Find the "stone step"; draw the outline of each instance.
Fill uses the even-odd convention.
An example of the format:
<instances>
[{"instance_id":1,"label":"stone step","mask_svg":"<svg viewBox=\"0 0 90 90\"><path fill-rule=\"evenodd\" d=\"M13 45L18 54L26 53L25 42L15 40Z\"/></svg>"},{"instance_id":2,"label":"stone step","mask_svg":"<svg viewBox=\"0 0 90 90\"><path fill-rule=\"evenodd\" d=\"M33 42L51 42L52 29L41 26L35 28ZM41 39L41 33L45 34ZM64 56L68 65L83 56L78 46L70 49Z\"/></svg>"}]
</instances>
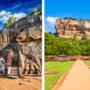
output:
<instances>
[{"instance_id":1,"label":"stone step","mask_svg":"<svg viewBox=\"0 0 90 90\"><path fill-rule=\"evenodd\" d=\"M12 65L14 66L18 66L18 62L17 55L15 55L14 54L13 59Z\"/></svg>"},{"instance_id":2,"label":"stone step","mask_svg":"<svg viewBox=\"0 0 90 90\"><path fill-rule=\"evenodd\" d=\"M12 66L18 66L18 61L13 61Z\"/></svg>"},{"instance_id":3,"label":"stone step","mask_svg":"<svg viewBox=\"0 0 90 90\"><path fill-rule=\"evenodd\" d=\"M19 76L19 68L17 67L13 67L11 68L11 72L10 76Z\"/></svg>"}]
</instances>

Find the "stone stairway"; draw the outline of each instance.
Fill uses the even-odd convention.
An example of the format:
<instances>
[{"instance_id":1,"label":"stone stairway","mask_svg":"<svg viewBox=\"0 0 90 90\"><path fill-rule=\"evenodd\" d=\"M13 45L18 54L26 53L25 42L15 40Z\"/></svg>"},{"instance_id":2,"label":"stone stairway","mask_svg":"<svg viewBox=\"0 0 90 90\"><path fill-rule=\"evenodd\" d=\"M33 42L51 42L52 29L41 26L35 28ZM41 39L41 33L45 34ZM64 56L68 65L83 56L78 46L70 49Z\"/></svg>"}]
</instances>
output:
<instances>
[{"instance_id":1,"label":"stone stairway","mask_svg":"<svg viewBox=\"0 0 90 90\"><path fill-rule=\"evenodd\" d=\"M13 60L12 61L12 65L10 75L10 77L17 78L19 77L19 73L18 60L17 56L18 58L18 56L14 54Z\"/></svg>"},{"instance_id":2,"label":"stone stairway","mask_svg":"<svg viewBox=\"0 0 90 90\"><path fill-rule=\"evenodd\" d=\"M19 68L17 67L11 67L11 70L10 77L19 77Z\"/></svg>"},{"instance_id":3,"label":"stone stairway","mask_svg":"<svg viewBox=\"0 0 90 90\"><path fill-rule=\"evenodd\" d=\"M15 67L19 66L18 65L18 55L16 55L14 54L12 62L12 66Z\"/></svg>"}]
</instances>

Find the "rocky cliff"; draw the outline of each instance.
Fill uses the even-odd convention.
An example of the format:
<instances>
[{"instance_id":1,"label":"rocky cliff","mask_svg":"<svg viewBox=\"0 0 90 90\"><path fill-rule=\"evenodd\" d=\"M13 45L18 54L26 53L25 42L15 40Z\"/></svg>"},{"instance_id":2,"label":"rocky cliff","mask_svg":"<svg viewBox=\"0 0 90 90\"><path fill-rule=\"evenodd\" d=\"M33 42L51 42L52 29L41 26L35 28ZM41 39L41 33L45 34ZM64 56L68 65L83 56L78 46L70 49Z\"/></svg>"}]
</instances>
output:
<instances>
[{"instance_id":1,"label":"rocky cliff","mask_svg":"<svg viewBox=\"0 0 90 90\"><path fill-rule=\"evenodd\" d=\"M71 38L72 39L75 34L79 40L80 40L83 35L87 35L90 40L90 21L85 21L71 20L64 20L66 19L60 20L62 19L57 19L55 25L56 32L56 36L60 38L61 37L67 38Z\"/></svg>"},{"instance_id":2,"label":"rocky cliff","mask_svg":"<svg viewBox=\"0 0 90 90\"><path fill-rule=\"evenodd\" d=\"M35 16L31 16L30 18L30 16L22 18L12 24L7 28L0 31L0 50L1 50L6 46L9 44L16 50L18 51L21 50L23 54L24 53L28 53L33 52L34 54L38 54L38 51L36 51L37 49L37 45L40 49L41 48L40 45L41 47L42 33L42 17L39 15ZM41 52L40 50L39 55ZM27 47L27 51L26 49ZM29 49L30 47L30 51Z\"/></svg>"},{"instance_id":3,"label":"rocky cliff","mask_svg":"<svg viewBox=\"0 0 90 90\"><path fill-rule=\"evenodd\" d=\"M42 56L42 17L41 15L37 15L35 16L30 16L24 17L13 23L6 28L2 30L0 30L0 57L2 56L5 60L7 64L5 65L10 66L12 66L12 63L16 61L17 61L18 62L18 66L21 67L22 71L21 69L22 74L24 72L25 74L25 70L29 72L26 73L30 73L30 70L33 70L33 74L34 73L39 70L41 74L41 70ZM13 57L12 54L9 54L10 52L13 53ZM8 54L5 53L8 51ZM25 66L28 65L27 67ZM23 59L22 57L23 55ZM34 60L33 58L34 56ZM15 61L13 61L14 59Z\"/></svg>"}]
</instances>

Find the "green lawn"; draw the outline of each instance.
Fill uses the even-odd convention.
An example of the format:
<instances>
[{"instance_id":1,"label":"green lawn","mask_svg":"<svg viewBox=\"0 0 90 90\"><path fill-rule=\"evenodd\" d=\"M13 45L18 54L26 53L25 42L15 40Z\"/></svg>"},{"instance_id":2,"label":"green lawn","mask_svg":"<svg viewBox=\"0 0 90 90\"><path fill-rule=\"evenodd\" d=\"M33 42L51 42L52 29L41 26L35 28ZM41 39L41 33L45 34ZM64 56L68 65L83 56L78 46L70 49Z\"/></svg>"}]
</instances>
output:
<instances>
[{"instance_id":1,"label":"green lawn","mask_svg":"<svg viewBox=\"0 0 90 90\"><path fill-rule=\"evenodd\" d=\"M85 62L90 66L90 60L86 60Z\"/></svg>"},{"instance_id":2,"label":"green lawn","mask_svg":"<svg viewBox=\"0 0 90 90\"><path fill-rule=\"evenodd\" d=\"M75 61L71 61L67 62L45 62L45 70L57 72L59 72L59 74L51 75L45 75L45 90L50 90L56 82L60 77L60 76L66 72L74 62Z\"/></svg>"}]
</instances>

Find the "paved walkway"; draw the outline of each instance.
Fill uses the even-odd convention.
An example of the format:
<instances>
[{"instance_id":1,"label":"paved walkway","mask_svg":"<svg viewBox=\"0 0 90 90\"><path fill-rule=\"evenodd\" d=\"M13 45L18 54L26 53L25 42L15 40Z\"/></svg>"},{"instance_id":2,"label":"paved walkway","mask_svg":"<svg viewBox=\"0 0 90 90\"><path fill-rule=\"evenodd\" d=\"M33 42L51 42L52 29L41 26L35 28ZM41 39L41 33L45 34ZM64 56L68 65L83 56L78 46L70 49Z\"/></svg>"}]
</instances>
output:
<instances>
[{"instance_id":1,"label":"paved walkway","mask_svg":"<svg viewBox=\"0 0 90 90\"><path fill-rule=\"evenodd\" d=\"M66 77L62 84L58 89L59 90L90 90L90 70L85 63L81 60L77 60L75 64L69 73Z\"/></svg>"}]
</instances>

